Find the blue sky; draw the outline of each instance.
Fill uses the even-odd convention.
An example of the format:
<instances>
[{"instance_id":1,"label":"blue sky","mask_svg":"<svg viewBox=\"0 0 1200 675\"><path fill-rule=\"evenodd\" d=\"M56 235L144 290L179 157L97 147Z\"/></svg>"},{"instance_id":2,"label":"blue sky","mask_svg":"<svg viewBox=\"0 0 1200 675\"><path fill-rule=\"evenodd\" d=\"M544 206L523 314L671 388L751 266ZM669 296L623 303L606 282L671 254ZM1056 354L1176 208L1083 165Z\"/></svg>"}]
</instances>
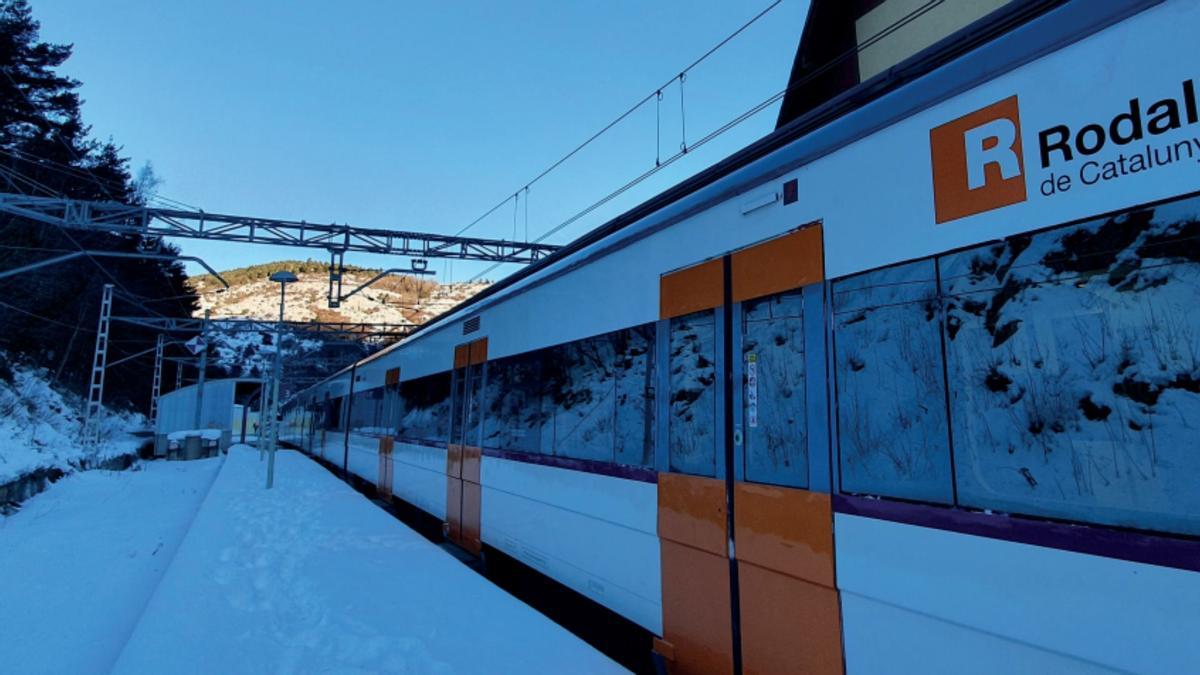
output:
<instances>
[{"instance_id":1,"label":"blue sky","mask_svg":"<svg viewBox=\"0 0 1200 675\"><path fill-rule=\"evenodd\" d=\"M149 160L165 181L160 194L217 212L454 233L672 76L770 3L703 0L418 3L375 0L315 1L32 0L44 39L76 45L63 71L83 82L84 116L96 136L117 140L136 167ZM692 141L784 88L807 8L807 0L787 0L689 74L684 87L687 135ZM533 239L655 164L655 107L651 104L529 190L529 235ZM771 131L777 110L775 105L549 240L563 244ZM323 257L318 250L182 241L183 250L224 269L281 258ZM679 90L665 89L661 112L663 157L677 150L680 142ZM512 238L513 211L510 205L468 232L477 236ZM440 276L462 281L482 271L485 264L433 262ZM374 266L408 266L404 259L349 254L346 262ZM524 207L516 229L524 236Z\"/></svg>"}]
</instances>

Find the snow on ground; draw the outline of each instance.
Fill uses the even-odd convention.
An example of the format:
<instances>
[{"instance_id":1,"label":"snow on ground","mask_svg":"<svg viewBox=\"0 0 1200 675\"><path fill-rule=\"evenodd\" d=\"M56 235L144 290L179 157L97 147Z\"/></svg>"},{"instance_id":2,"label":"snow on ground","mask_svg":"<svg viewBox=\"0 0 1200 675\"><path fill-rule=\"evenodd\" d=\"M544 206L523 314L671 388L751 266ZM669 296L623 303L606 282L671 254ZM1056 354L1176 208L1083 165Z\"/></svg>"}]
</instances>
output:
<instances>
[{"instance_id":1,"label":"snow on ground","mask_svg":"<svg viewBox=\"0 0 1200 675\"><path fill-rule=\"evenodd\" d=\"M234 446L191 528L115 667L117 673L182 672L260 673L279 672L518 673L621 673L620 667L576 637L484 579L374 505L303 455L285 450L277 456L275 489L264 491L265 465L249 446Z\"/></svg>"},{"instance_id":2,"label":"snow on ground","mask_svg":"<svg viewBox=\"0 0 1200 675\"><path fill-rule=\"evenodd\" d=\"M165 571L219 468L219 459L184 462L154 462L140 465L140 470L117 472L91 471L72 474L26 502L22 510L9 517L0 517L0 615L5 620L0 632L0 673L107 673L133 629L156 584Z\"/></svg>"},{"instance_id":3,"label":"snow on ground","mask_svg":"<svg viewBox=\"0 0 1200 675\"><path fill-rule=\"evenodd\" d=\"M197 429L193 430L185 430L168 433L166 438L170 441L182 441L191 436L198 436L206 440L214 440L219 441L223 433L222 429Z\"/></svg>"},{"instance_id":4,"label":"snow on ground","mask_svg":"<svg viewBox=\"0 0 1200 675\"><path fill-rule=\"evenodd\" d=\"M7 366L11 371L11 381L0 380L0 485L41 468L58 468L68 472L77 467L83 458L79 437L82 421L77 402L70 401L49 384L47 371L11 363L6 354L0 351L0 366ZM147 426L144 417L136 413L116 413L107 411L101 426L101 444L92 460L101 460L117 455L134 453L142 441L130 434Z\"/></svg>"}]
</instances>

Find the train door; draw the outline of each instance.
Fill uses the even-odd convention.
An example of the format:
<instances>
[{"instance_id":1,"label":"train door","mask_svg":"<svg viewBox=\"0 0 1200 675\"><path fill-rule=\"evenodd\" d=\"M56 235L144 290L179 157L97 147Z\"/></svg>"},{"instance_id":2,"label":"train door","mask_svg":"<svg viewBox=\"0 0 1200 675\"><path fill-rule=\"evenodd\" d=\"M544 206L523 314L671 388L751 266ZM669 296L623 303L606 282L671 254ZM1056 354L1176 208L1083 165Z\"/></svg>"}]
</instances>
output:
<instances>
[{"instance_id":1,"label":"train door","mask_svg":"<svg viewBox=\"0 0 1200 675\"><path fill-rule=\"evenodd\" d=\"M384 387L380 393L381 399L377 405L373 426L391 431L381 434L378 443L377 495L381 498L389 501L393 498L394 448L396 421L398 417L400 368L396 367L386 370Z\"/></svg>"},{"instance_id":2,"label":"train door","mask_svg":"<svg viewBox=\"0 0 1200 675\"><path fill-rule=\"evenodd\" d=\"M480 401L484 383L487 355L487 338L467 343L455 348L451 409L451 430L447 456L447 483L446 538L476 556L481 552L481 446L481 416Z\"/></svg>"},{"instance_id":3,"label":"train door","mask_svg":"<svg viewBox=\"0 0 1200 675\"><path fill-rule=\"evenodd\" d=\"M661 277L660 356L666 364L660 442L659 517L662 568L663 638L655 645L675 673L842 673L840 604L834 578L827 412L822 229L817 223L788 234Z\"/></svg>"}]
</instances>

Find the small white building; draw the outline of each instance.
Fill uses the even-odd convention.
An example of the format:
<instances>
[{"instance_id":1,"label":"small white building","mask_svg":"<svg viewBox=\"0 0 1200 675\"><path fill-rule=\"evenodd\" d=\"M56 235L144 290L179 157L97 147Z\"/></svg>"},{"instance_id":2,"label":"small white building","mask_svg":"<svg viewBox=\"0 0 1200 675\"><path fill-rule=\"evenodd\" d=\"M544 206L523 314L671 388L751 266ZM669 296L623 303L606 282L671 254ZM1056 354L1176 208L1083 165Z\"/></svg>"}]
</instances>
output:
<instances>
[{"instance_id":1,"label":"small white building","mask_svg":"<svg viewBox=\"0 0 1200 675\"><path fill-rule=\"evenodd\" d=\"M155 457L166 457L170 438L179 436L178 432L191 431L203 432L220 431L219 446L222 451L229 446L235 433L241 438L243 434L255 432L259 414L250 408L258 409L263 380L255 378L210 379L204 383L198 409L197 404L198 384L189 385L160 396L155 431Z\"/></svg>"}]
</instances>

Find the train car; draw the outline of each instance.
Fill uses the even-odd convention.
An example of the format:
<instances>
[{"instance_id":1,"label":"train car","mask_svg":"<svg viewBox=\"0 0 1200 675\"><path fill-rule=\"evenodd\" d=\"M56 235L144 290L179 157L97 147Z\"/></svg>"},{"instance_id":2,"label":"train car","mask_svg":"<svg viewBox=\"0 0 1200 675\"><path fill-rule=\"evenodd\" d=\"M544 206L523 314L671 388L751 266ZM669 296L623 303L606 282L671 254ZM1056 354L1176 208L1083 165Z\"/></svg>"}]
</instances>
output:
<instances>
[{"instance_id":1,"label":"train car","mask_svg":"<svg viewBox=\"0 0 1200 675\"><path fill-rule=\"evenodd\" d=\"M779 127L773 134L470 299L397 344L297 396L285 429L295 444L445 523L448 538L470 553L497 550L653 633L656 657L675 673L851 672L855 673L1190 672L1200 665L1200 257L1200 141L1194 49L1200 2L1113 1L945 3L977 10L938 34L931 19L866 59L862 31L903 26L904 7L939 2L814 2ZM801 56L822 51L850 54L852 81L839 80ZM838 31L811 22L823 12L849 16L851 51L827 43Z\"/></svg>"}]
</instances>

